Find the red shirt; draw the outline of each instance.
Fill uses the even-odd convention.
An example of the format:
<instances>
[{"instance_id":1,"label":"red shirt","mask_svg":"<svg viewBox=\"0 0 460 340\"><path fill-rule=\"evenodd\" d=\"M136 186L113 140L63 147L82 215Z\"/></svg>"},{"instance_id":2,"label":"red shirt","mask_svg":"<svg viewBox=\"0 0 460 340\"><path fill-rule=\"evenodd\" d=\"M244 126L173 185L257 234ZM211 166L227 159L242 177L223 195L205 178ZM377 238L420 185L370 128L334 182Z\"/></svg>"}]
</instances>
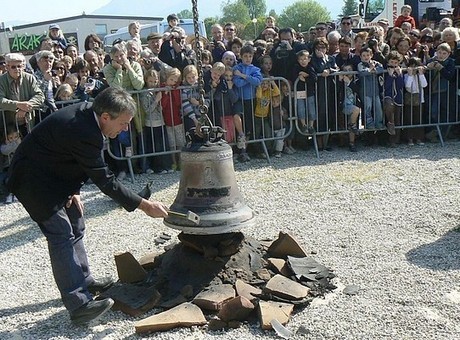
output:
<instances>
[{"instance_id":1,"label":"red shirt","mask_svg":"<svg viewBox=\"0 0 460 340\"><path fill-rule=\"evenodd\" d=\"M164 120L166 126L174 126L182 124L181 109L181 97L180 90L174 89L170 91L162 91L162 95L161 102L162 112ZM164 83L160 87L165 87Z\"/></svg>"}]
</instances>

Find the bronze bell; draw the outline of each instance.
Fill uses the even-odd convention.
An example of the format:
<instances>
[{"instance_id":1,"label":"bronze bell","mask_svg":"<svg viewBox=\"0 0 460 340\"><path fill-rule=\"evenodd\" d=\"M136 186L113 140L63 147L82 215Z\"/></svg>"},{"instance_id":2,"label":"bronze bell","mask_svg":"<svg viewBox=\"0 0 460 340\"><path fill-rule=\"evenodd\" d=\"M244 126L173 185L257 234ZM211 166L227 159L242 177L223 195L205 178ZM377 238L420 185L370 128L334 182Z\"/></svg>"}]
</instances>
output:
<instances>
[{"instance_id":1,"label":"bronze bell","mask_svg":"<svg viewBox=\"0 0 460 340\"><path fill-rule=\"evenodd\" d=\"M216 143L200 144L192 144L182 150L180 158L182 170L178 193L169 210L186 215L189 210L200 217L198 222L173 214L164 219L164 224L172 228L181 230L186 234L197 234L206 235L227 233L239 230L254 223L254 213L244 202L237 185L234 170L232 149L225 141Z\"/></svg>"}]
</instances>

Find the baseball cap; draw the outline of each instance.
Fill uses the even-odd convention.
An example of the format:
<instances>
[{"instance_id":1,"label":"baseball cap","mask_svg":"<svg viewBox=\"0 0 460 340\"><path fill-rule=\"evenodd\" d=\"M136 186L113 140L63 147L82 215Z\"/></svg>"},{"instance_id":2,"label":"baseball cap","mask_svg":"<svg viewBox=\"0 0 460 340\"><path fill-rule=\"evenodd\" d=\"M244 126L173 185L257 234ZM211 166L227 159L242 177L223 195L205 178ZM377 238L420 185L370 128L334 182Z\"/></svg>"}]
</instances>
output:
<instances>
[{"instance_id":1,"label":"baseball cap","mask_svg":"<svg viewBox=\"0 0 460 340\"><path fill-rule=\"evenodd\" d=\"M49 26L49 30L54 29L58 29L59 31L60 27L58 24L52 24Z\"/></svg>"}]
</instances>

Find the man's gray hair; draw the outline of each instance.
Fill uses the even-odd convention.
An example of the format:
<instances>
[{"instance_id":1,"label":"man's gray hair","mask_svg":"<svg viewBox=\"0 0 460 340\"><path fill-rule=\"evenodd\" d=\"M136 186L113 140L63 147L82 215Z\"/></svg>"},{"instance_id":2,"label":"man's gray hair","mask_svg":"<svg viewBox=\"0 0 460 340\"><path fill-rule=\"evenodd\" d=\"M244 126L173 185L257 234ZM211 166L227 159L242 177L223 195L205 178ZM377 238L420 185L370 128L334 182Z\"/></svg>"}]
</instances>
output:
<instances>
[{"instance_id":1,"label":"man's gray hair","mask_svg":"<svg viewBox=\"0 0 460 340\"><path fill-rule=\"evenodd\" d=\"M41 60L43 58L49 58L54 60L55 56L54 55L51 51L47 50L43 50L41 51L40 51L35 54L35 58L37 62Z\"/></svg>"},{"instance_id":2,"label":"man's gray hair","mask_svg":"<svg viewBox=\"0 0 460 340\"><path fill-rule=\"evenodd\" d=\"M93 103L92 107L97 116L101 116L105 112L109 114L113 120L115 119L123 113L127 113L133 116L137 113L137 108L136 103L131 94L122 88L109 87L97 95Z\"/></svg>"}]
</instances>

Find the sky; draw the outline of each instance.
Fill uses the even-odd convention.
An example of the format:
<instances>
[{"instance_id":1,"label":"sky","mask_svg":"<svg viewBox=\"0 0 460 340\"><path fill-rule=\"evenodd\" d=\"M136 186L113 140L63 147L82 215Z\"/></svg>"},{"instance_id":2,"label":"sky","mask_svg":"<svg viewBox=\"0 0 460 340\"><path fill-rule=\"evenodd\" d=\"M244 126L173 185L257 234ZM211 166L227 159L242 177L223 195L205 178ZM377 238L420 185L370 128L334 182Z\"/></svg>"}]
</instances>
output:
<instances>
[{"instance_id":1,"label":"sky","mask_svg":"<svg viewBox=\"0 0 460 340\"><path fill-rule=\"evenodd\" d=\"M5 22L8 27L9 22L20 21L22 23L33 23L77 15L84 13L89 14L95 10L109 3L111 0L81 0L67 1L61 2L58 6L55 1L18 0L17 0L15 1L2 1L2 8L0 14L0 22ZM274 9L279 14L283 9L297 0L266 0L267 10ZM340 11L343 4L343 0L332 0L325 4L320 0L316 0L326 7L334 18ZM215 16L221 16L220 6L215 6ZM161 10L158 16L167 15L162 12L168 13L167 7L165 10ZM200 0L198 1L199 10L200 12ZM170 0L170 3L174 3L174 0ZM28 7L31 10L23 10ZM161 0L154 0L160 3ZM209 9L207 7L206 15Z\"/></svg>"}]
</instances>

